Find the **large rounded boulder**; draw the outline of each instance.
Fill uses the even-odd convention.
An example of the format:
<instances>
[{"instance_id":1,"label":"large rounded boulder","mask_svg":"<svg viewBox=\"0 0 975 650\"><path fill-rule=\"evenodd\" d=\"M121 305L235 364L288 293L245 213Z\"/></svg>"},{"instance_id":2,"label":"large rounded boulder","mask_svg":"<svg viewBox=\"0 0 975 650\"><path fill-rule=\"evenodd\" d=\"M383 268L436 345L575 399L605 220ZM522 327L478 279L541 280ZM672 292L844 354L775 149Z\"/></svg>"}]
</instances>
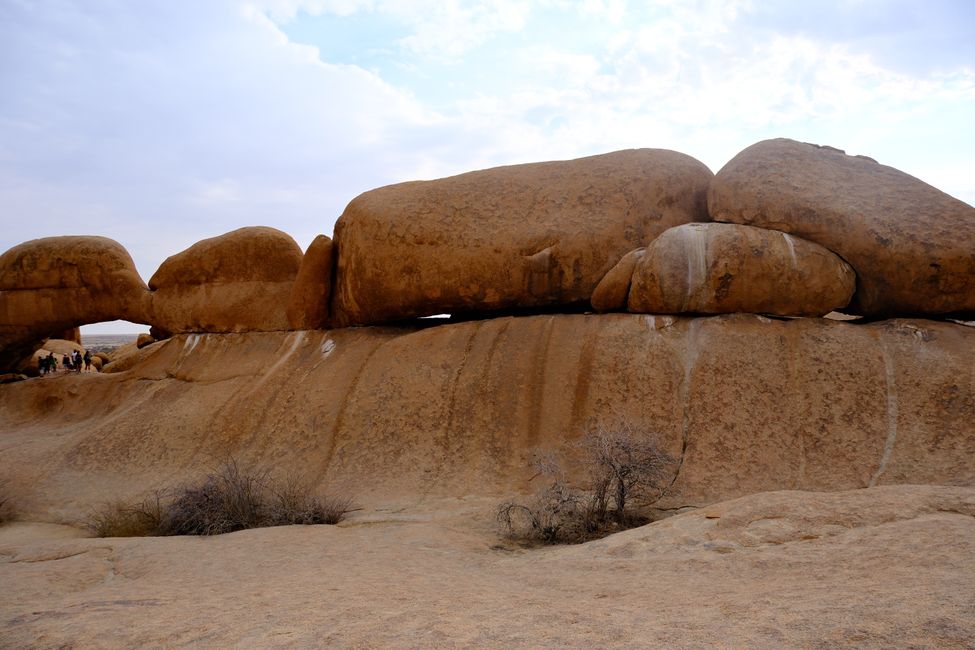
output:
<instances>
[{"instance_id":1,"label":"large rounded boulder","mask_svg":"<svg viewBox=\"0 0 975 650\"><path fill-rule=\"evenodd\" d=\"M302 250L288 234L269 227L245 227L220 236L203 240L164 261L150 280L149 287L152 291L152 325L170 333L193 332L232 332L289 330L286 312L293 284L302 261Z\"/></svg>"},{"instance_id":2,"label":"large rounded boulder","mask_svg":"<svg viewBox=\"0 0 975 650\"><path fill-rule=\"evenodd\" d=\"M847 263L823 247L782 232L747 226L716 223L682 225L666 231L649 246L634 266L627 301L628 311L640 313L698 313L702 314L757 313L785 316L821 316L847 305L855 289L855 274Z\"/></svg>"},{"instance_id":3,"label":"large rounded boulder","mask_svg":"<svg viewBox=\"0 0 975 650\"><path fill-rule=\"evenodd\" d=\"M335 326L384 322L443 313L481 313L588 302L597 283L626 252L647 244L667 228L687 222L708 220L705 195L713 174L700 162L683 154L666 150L642 149L622 151L574 160L499 167L432 181L403 183L366 192L352 201L336 224L337 267L332 309Z\"/></svg>"},{"instance_id":4,"label":"large rounded boulder","mask_svg":"<svg viewBox=\"0 0 975 650\"><path fill-rule=\"evenodd\" d=\"M132 258L122 245L111 239L95 236L60 236L27 241L8 250L0 258L0 366L9 366L32 352L43 339L70 330L80 325L119 319L147 323L148 289L136 269Z\"/></svg>"},{"instance_id":5,"label":"large rounded boulder","mask_svg":"<svg viewBox=\"0 0 975 650\"><path fill-rule=\"evenodd\" d=\"M836 149L781 139L760 142L742 151L717 173L709 193L709 211L714 220L738 223L783 231L825 246L851 264L857 273L857 290L848 311L873 316L908 315L943 315L968 316L975 314L975 208L907 174L862 156L849 156Z\"/></svg>"}]
</instances>

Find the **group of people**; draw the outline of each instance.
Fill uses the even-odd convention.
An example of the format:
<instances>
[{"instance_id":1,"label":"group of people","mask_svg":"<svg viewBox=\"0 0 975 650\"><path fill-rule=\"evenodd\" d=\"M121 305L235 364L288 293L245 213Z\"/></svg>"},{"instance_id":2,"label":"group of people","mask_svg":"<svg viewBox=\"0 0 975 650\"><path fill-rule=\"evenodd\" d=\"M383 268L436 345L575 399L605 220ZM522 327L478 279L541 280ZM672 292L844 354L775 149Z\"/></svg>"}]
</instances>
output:
<instances>
[{"instance_id":1,"label":"group of people","mask_svg":"<svg viewBox=\"0 0 975 650\"><path fill-rule=\"evenodd\" d=\"M70 354L64 354L60 364L64 370L69 371L81 372L83 367L86 372L91 372L92 354L86 350L83 356L79 350L75 350ZM38 358L39 375L51 374L57 371L59 367L59 361L52 351L46 356L41 355Z\"/></svg>"}]
</instances>

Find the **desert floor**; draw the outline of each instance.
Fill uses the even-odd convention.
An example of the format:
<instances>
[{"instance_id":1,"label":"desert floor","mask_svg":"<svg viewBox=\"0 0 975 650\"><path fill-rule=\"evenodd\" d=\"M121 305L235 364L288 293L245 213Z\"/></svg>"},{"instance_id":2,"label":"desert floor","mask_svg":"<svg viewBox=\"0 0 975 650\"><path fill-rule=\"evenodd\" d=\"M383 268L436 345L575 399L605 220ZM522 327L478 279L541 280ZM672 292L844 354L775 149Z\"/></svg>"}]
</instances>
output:
<instances>
[{"instance_id":1,"label":"desert floor","mask_svg":"<svg viewBox=\"0 0 975 650\"><path fill-rule=\"evenodd\" d=\"M892 486L836 493L768 492L714 505L582 545L525 549L499 537L492 518L493 503L483 498L451 499L363 509L338 526L294 526L254 530L207 538L87 538L80 528L19 521L0 527L0 644L4 647L429 647L946 648L975 648L975 488Z\"/></svg>"}]
</instances>

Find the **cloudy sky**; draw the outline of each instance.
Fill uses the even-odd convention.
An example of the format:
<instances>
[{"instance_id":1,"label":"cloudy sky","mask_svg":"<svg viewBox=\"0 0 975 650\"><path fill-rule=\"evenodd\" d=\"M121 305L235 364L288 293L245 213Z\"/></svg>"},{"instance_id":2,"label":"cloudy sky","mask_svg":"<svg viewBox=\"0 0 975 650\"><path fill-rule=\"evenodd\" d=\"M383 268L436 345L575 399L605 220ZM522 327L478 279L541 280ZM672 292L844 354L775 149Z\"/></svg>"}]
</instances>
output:
<instances>
[{"instance_id":1,"label":"cloudy sky","mask_svg":"<svg viewBox=\"0 0 975 650\"><path fill-rule=\"evenodd\" d=\"M716 171L741 149L761 139L781 136L835 146L901 169L975 205L975 2L940 0L536 0L262 0L246 1L0 0L0 251L32 238L66 234L98 234L116 239L129 250L146 280L164 259L199 240L247 225L269 225L290 233L303 248L319 233L329 234L347 202L369 188L405 180L433 178L501 164L570 158L634 147L666 147L692 155Z\"/></svg>"}]
</instances>

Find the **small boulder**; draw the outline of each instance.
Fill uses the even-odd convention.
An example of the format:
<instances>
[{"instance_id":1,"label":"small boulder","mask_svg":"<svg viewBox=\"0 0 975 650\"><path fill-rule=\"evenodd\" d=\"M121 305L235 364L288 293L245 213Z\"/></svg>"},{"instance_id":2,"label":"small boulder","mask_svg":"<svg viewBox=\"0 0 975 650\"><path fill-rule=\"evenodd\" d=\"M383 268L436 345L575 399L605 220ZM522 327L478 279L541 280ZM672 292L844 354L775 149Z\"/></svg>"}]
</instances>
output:
<instances>
[{"instance_id":1,"label":"small boulder","mask_svg":"<svg viewBox=\"0 0 975 650\"><path fill-rule=\"evenodd\" d=\"M369 191L352 200L335 226L337 258L332 317L334 326L368 324L446 313L478 313L588 303L598 282L626 252L645 245L670 226L708 219L705 202L707 189L713 175L701 162L675 151L637 149L566 161L526 164L482 170L433 181L401 183Z\"/></svg>"},{"instance_id":2,"label":"small boulder","mask_svg":"<svg viewBox=\"0 0 975 650\"><path fill-rule=\"evenodd\" d=\"M791 316L822 316L847 304L855 288L855 274L843 260L821 246L781 232L741 225L710 223L683 225L669 230L655 240L634 267L627 304L629 312L718 314L743 312Z\"/></svg>"},{"instance_id":3,"label":"small boulder","mask_svg":"<svg viewBox=\"0 0 975 650\"><path fill-rule=\"evenodd\" d=\"M151 334L145 333L140 333L136 340L136 348L141 349L156 342L156 340Z\"/></svg>"},{"instance_id":4,"label":"small boulder","mask_svg":"<svg viewBox=\"0 0 975 650\"><path fill-rule=\"evenodd\" d=\"M333 257L333 244L331 239L323 235L319 235L311 243L304 255L293 286L287 310L288 321L291 328L296 330L319 329L326 328L328 323Z\"/></svg>"},{"instance_id":5,"label":"small boulder","mask_svg":"<svg viewBox=\"0 0 975 650\"><path fill-rule=\"evenodd\" d=\"M289 330L286 313L293 282L301 264L302 253L296 242L287 234L269 227L246 227L212 238L203 240L164 261L148 283L152 292L150 324L169 333L196 332L235 332Z\"/></svg>"},{"instance_id":6,"label":"small boulder","mask_svg":"<svg viewBox=\"0 0 975 650\"><path fill-rule=\"evenodd\" d=\"M963 317L975 314L975 208L968 205L907 174L864 157L846 155L840 150L783 139L762 141L742 151L718 172L709 191L709 210L714 220L751 225L783 231L820 244L844 258L857 272L857 289L848 312L877 317L901 315L953 315Z\"/></svg>"},{"instance_id":7,"label":"small boulder","mask_svg":"<svg viewBox=\"0 0 975 650\"><path fill-rule=\"evenodd\" d=\"M634 268L637 263L645 254L645 248L640 248L629 252L606 274L593 291L590 302L596 312L625 311Z\"/></svg>"}]
</instances>

